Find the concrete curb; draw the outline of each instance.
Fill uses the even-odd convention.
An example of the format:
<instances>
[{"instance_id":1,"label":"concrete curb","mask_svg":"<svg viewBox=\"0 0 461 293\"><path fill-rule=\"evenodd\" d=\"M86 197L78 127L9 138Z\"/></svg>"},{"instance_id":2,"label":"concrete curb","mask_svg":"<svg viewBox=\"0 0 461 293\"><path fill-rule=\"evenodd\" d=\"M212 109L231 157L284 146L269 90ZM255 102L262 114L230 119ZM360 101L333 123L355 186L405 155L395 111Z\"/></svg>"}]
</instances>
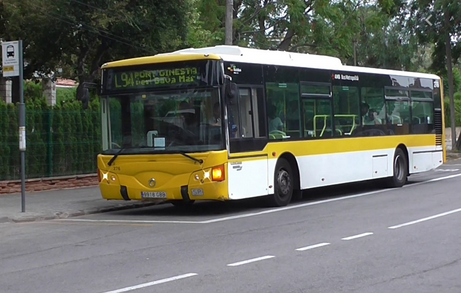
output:
<instances>
[{"instance_id":1,"label":"concrete curb","mask_svg":"<svg viewBox=\"0 0 461 293\"><path fill-rule=\"evenodd\" d=\"M99 208L92 208L81 210L76 211L56 212L52 214L46 214L30 215L11 217L4 217L0 218L0 223L8 223L6 222L15 223L20 223L40 221L53 220L60 219L64 219L86 215L93 214L103 213L107 212L141 208L156 205L159 203L151 203L141 202L143 203L123 204Z\"/></svg>"}]
</instances>

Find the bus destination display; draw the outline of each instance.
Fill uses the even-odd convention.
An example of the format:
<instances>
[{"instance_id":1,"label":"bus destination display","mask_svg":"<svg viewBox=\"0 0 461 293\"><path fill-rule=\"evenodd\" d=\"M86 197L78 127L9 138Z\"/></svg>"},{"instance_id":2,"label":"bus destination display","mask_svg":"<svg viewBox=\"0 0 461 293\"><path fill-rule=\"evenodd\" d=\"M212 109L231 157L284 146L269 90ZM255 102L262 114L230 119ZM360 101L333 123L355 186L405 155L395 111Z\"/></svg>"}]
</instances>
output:
<instances>
[{"instance_id":1,"label":"bus destination display","mask_svg":"<svg viewBox=\"0 0 461 293\"><path fill-rule=\"evenodd\" d=\"M136 89L164 87L176 87L199 84L201 79L199 67L183 67L179 68L164 69L152 70L145 70L115 71L109 70L107 84L109 89L113 90Z\"/></svg>"}]
</instances>

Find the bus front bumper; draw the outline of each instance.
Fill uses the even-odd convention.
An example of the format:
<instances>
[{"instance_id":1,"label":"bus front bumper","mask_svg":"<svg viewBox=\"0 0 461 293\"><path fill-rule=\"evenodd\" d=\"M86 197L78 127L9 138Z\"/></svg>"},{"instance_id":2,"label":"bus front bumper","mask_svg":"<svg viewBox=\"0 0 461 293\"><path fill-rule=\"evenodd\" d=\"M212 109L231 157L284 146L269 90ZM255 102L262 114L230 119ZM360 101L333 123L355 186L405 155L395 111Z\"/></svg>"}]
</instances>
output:
<instances>
[{"instance_id":1,"label":"bus front bumper","mask_svg":"<svg viewBox=\"0 0 461 293\"><path fill-rule=\"evenodd\" d=\"M134 178L130 176L122 176L119 174L108 174L102 177L99 185L102 197L108 200L139 200L155 202L159 202L179 200L219 200L221 201L229 199L228 195L227 182L226 180L218 182L212 181L202 176L202 171L198 171L191 174L183 174L171 180L172 184L163 185L157 188L147 187L141 184Z\"/></svg>"}]
</instances>

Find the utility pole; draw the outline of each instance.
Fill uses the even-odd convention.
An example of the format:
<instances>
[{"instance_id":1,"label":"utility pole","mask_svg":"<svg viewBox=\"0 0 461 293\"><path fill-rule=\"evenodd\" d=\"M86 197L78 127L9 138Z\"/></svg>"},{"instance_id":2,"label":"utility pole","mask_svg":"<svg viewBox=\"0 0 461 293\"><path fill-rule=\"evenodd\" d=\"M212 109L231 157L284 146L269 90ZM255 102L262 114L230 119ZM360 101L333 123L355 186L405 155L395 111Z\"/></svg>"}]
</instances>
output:
<instances>
[{"instance_id":1,"label":"utility pole","mask_svg":"<svg viewBox=\"0 0 461 293\"><path fill-rule=\"evenodd\" d=\"M233 43L233 0L226 0L226 11L225 30L225 45L232 45Z\"/></svg>"},{"instance_id":2,"label":"utility pole","mask_svg":"<svg viewBox=\"0 0 461 293\"><path fill-rule=\"evenodd\" d=\"M449 18L449 12L445 10L444 16L445 24L447 32L445 32L446 36L445 44L446 46L447 68L447 72L449 88L450 111L451 125L452 149L453 152L456 148L456 138L457 140L456 131L456 119L455 114L456 116L454 100L453 76L452 59L451 38L448 29L450 19Z\"/></svg>"}]
</instances>

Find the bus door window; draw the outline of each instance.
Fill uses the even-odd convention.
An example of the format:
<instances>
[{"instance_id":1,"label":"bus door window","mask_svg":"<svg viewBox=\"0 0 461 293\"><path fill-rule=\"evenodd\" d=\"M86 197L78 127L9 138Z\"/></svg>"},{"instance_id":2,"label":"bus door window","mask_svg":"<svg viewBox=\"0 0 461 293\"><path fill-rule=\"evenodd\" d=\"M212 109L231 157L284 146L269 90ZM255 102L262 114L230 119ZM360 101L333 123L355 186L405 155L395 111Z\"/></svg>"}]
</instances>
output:
<instances>
[{"instance_id":1,"label":"bus door window","mask_svg":"<svg viewBox=\"0 0 461 293\"><path fill-rule=\"evenodd\" d=\"M239 106L240 111L239 115L241 119L240 137L253 137L254 130L253 125L252 112L253 114L252 105L252 97L251 92L249 88L239 88L239 100L240 108Z\"/></svg>"},{"instance_id":2,"label":"bus door window","mask_svg":"<svg viewBox=\"0 0 461 293\"><path fill-rule=\"evenodd\" d=\"M303 100L303 106L305 129L304 137L313 138L331 137L333 135L332 120L332 104L330 99L320 98L308 98Z\"/></svg>"},{"instance_id":3,"label":"bus door window","mask_svg":"<svg viewBox=\"0 0 461 293\"><path fill-rule=\"evenodd\" d=\"M264 137L265 130L261 131L261 122L264 123L264 115L262 114L264 109L262 103L263 103L262 92L259 90L260 93L258 95L258 89L254 88L239 88L238 108L231 107L234 115L234 120L240 122L239 124L235 123L237 128L238 137L243 138L251 138ZM236 115L239 120L235 119Z\"/></svg>"},{"instance_id":4,"label":"bus door window","mask_svg":"<svg viewBox=\"0 0 461 293\"><path fill-rule=\"evenodd\" d=\"M360 126L360 119L361 117L359 107L360 95L359 88L354 86L334 86L333 89L334 114L335 136L351 136Z\"/></svg>"},{"instance_id":5,"label":"bus door window","mask_svg":"<svg viewBox=\"0 0 461 293\"><path fill-rule=\"evenodd\" d=\"M263 88L257 87L259 88L252 88L253 104L253 113L254 129L255 137L267 137L266 113L266 109L264 99L264 95Z\"/></svg>"},{"instance_id":6,"label":"bus door window","mask_svg":"<svg viewBox=\"0 0 461 293\"><path fill-rule=\"evenodd\" d=\"M332 121L333 121L332 111L333 113L332 104L331 85L328 83L319 83L301 82L300 89L301 87L301 97L303 101L303 110L304 132L303 136L306 137L311 138L332 137L334 129Z\"/></svg>"},{"instance_id":7,"label":"bus door window","mask_svg":"<svg viewBox=\"0 0 461 293\"><path fill-rule=\"evenodd\" d=\"M234 98L228 100L227 107L227 115L229 131L229 135L231 139L239 137L240 131L239 107L239 101L238 97L234 97Z\"/></svg>"},{"instance_id":8,"label":"bus door window","mask_svg":"<svg viewBox=\"0 0 461 293\"><path fill-rule=\"evenodd\" d=\"M299 85L296 83L266 83L267 114L269 137L271 139L282 139L299 138L301 135L299 101Z\"/></svg>"}]
</instances>

